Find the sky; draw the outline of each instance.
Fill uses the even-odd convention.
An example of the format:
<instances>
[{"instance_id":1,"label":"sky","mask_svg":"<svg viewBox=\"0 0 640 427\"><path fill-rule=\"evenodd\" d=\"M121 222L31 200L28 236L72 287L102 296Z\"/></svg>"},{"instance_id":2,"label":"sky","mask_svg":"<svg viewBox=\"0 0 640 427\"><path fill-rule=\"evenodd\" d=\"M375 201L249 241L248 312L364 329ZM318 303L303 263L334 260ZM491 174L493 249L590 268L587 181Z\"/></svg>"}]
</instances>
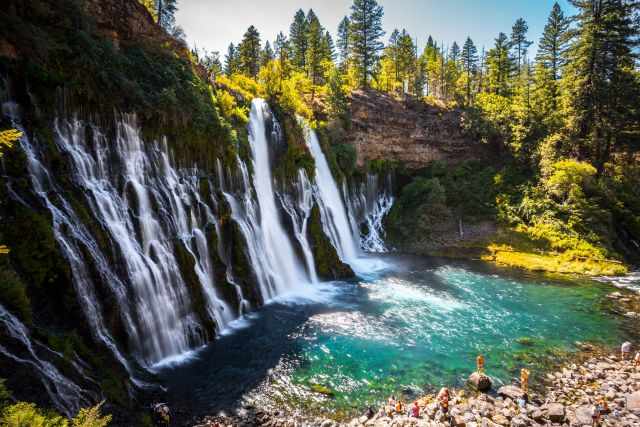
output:
<instances>
[{"instance_id":1,"label":"sky","mask_svg":"<svg viewBox=\"0 0 640 427\"><path fill-rule=\"evenodd\" d=\"M456 41L461 47L467 36L471 37L480 51L483 46L489 48L500 31L511 34L511 28L516 19L523 17L529 25L529 39L535 42L529 50L534 57L537 43L555 0L377 0L384 9L383 27L386 32L384 38L385 44L394 28L405 28L417 40L419 51L423 49L429 35L447 47ZM350 13L351 0L178 0L179 9L176 15L177 23L185 30L189 46L210 51L219 51L223 59L229 43L238 43L249 26L254 24L261 35L262 41L269 40L273 42L278 32L282 31L287 35L295 11L300 8L306 11L312 8L320 20L321 24L335 36L340 19ZM574 11L567 0L557 0L567 16Z\"/></svg>"}]
</instances>

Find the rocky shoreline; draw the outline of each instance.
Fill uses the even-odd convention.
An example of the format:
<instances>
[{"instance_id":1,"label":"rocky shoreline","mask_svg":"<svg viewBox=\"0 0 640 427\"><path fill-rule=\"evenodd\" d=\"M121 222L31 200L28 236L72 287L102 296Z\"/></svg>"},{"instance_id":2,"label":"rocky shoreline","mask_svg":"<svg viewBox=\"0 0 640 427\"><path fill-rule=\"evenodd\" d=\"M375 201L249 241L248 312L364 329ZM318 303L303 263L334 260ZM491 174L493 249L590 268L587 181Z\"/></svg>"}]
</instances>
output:
<instances>
[{"instance_id":1,"label":"rocky shoreline","mask_svg":"<svg viewBox=\"0 0 640 427\"><path fill-rule=\"evenodd\" d=\"M546 374L544 391L540 394L529 391L527 403L522 401L523 392L519 385L507 385L489 393L473 392L466 390L451 390L448 415L443 414L435 395L427 395L419 399L420 417L416 418L401 414L390 416L378 413L378 408L374 408L375 414L369 418L365 415L344 422L340 422L325 418L311 418L300 412L271 412L250 406L243 407L237 416L210 416L190 425L197 427L259 426L280 427L410 427L450 427L515 427L542 426L581 427L592 426L592 415L594 407L604 399L608 408L601 416L600 426L640 427L640 366L636 366L632 360L622 360L619 353L615 354L587 344L579 344L581 350L572 361L557 372ZM640 312L640 296L614 292L608 296L618 307L620 314L633 321L637 319L635 313ZM635 342L631 356L640 350L640 342Z\"/></svg>"}]
</instances>

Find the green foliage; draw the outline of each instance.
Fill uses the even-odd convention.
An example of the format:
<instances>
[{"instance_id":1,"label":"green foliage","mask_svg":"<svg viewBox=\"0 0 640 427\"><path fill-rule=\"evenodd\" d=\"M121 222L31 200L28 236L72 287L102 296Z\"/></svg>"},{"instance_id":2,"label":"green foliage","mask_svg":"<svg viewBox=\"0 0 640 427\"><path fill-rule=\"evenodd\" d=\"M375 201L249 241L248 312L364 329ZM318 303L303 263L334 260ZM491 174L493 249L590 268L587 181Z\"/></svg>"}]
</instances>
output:
<instances>
[{"instance_id":1,"label":"green foliage","mask_svg":"<svg viewBox=\"0 0 640 427\"><path fill-rule=\"evenodd\" d=\"M7 427L105 427L111 422L111 415L102 416L100 409L102 403L87 409L81 409L77 415L71 421L51 411L46 411L39 408L34 403L19 402L5 407L4 407L0 415L0 425Z\"/></svg>"},{"instance_id":2,"label":"green foliage","mask_svg":"<svg viewBox=\"0 0 640 427\"><path fill-rule=\"evenodd\" d=\"M349 177L353 175L356 169L357 154L356 150L354 146L350 144L340 143L342 144L335 144L331 146L337 165L341 171L345 176Z\"/></svg>"},{"instance_id":3,"label":"green foliage","mask_svg":"<svg viewBox=\"0 0 640 427\"><path fill-rule=\"evenodd\" d=\"M80 409L80 410L76 416L72 421L72 427L106 427L110 423L111 419L111 415L103 416L102 417L101 410L102 403L93 407Z\"/></svg>"},{"instance_id":4,"label":"green foliage","mask_svg":"<svg viewBox=\"0 0 640 427\"><path fill-rule=\"evenodd\" d=\"M260 68L261 60L261 47L260 34L252 24L247 30L243 37L243 39L238 48L239 54L240 71L246 75L256 79Z\"/></svg>"},{"instance_id":5,"label":"green foliage","mask_svg":"<svg viewBox=\"0 0 640 427\"><path fill-rule=\"evenodd\" d=\"M27 294L26 286L20 278L14 271L3 268L0 268L0 302L9 310L14 313L26 324L30 324L32 320L32 310L31 303Z\"/></svg>"}]
</instances>

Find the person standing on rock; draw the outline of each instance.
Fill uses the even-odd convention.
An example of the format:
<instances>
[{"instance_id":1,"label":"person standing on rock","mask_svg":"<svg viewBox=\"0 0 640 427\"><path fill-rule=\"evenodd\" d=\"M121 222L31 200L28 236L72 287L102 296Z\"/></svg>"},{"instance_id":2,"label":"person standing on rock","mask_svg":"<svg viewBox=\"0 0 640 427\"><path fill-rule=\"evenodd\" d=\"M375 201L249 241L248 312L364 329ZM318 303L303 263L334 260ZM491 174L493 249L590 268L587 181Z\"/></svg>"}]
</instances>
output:
<instances>
[{"instance_id":1,"label":"person standing on rock","mask_svg":"<svg viewBox=\"0 0 640 427\"><path fill-rule=\"evenodd\" d=\"M640 366L640 351L637 351L634 358L634 364L636 368L639 368Z\"/></svg>"},{"instance_id":2,"label":"person standing on rock","mask_svg":"<svg viewBox=\"0 0 640 427\"><path fill-rule=\"evenodd\" d=\"M414 401L413 405L411 409L411 416L415 418L419 418L420 416L420 408L418 404L418 401Z\"/></svg>"},{"instance_id":3,"label":"person standing on rock","mask_svg":"<svg viewBox=\"0 0 640 427\"><path fill-rule=\"evenodd\" d=\"M529 389L528 384L530 372L528 369L523 368L520 372L520 382L521 388L524 394L525 400L527 399Z\"/></svg>"},{"instance_id":4,"label":"person standing on rock","mask_svg":"<svg viewBox=\"0 0 640 427\"><path fill-rule=\"evenodd\" d=\"M632 346L631 342L627 341L622 344L621 349L621 356L622 360L626 360L630 358L631 350L632 350Z\"/></svg>"},{"instance_id":5,"label":"person standing on rock","mask_svg":"<svg viewBox=\"0 0 640 427\"><path fill-rule=\"evenodd\" d=\"M598 427L600 426L601 408L600 404L596 403L593 407L592 412L592 427Z\"/></svg>"},{"instance_id":6,"label":"person standing on rock","mask_svg":"<svg viewBox=\"0 0 640 427\"><path fill-rule=\"evenodd\" d=\"M485 360L483 356L482 355L478 355L476 360L477 366L477 372L482 375L483 373L484 375L484 366Z\"/></svg>"}]
</instances>

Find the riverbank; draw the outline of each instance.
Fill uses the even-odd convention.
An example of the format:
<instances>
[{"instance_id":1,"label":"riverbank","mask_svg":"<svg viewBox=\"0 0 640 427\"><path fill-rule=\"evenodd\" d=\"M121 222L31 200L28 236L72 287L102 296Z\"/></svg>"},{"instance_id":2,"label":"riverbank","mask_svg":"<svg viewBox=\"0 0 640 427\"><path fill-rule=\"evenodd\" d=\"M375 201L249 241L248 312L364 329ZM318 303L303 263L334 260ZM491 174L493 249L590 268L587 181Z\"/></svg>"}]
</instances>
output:
<instances>
[{"instance_id":1,"label":"riverbank","mask_svg":"<svg viewBox=\"0 0 640 427\"><path fill-rule=\"evenodd\" d=\"M459 427L500 426L517 426L522 427L543 425L574 426L591 425L591 412L598 399L606 398L610 412L603 417L603 426L640 426L640 367L633 366L632 362L620 360L619 355L611 350L584 343L575 343L579 350L562 366L547 374L531 386L535 391L529 393L529 402L522 408L516 403L522 392L517 384L498 387L486 394L463 389L452 390L450 408L453 424ZM244 405L235 416L212 416L187 424L198 427L217 426L315 426L320 427L355 426L449 426L449 418L443 415L433 394L418 398L421 409L419 418L410 418L404 415L386 416L375 416L370 419L364 416L338 421L329 418L311 417L305 410L277 411L256 405ZM624 292L609 293L606 299L612 314L626 318L635 329L640 321L640 295ZM634 352L640 350L640 341L634 343ZM377 414L380 408L375 407L373 411Z\"/></svg>"},{"instance_id":2,"label":"riverbank","mask_svg":"<svg viewBox=\"0 0 640 427\"><path fill-rule=\"evenodd\" d=\"M421 413L419 418L410 418L405 415L383 416L375 415L370 419L365 415L345 423L319 418L306 419L302 413L285 414L264 412L252 407L243 408L238 417L207 417L193 427L228 426L250 426L254 425L280 427L307 426L327 427L348 426L352 427L367 426L383 427L388 426L445 426L450 424L459 427L492 426L515 426L520 427L544 425L583 426L590 425L594 405L602 398L606 399L609 410L601 419L603 426L640 426L640 367L636 367L631 360L622 360L616 353L591 357L584 362L569 364L559 371L546 376L547 387L544 394L531 394L527 405L521 406L516 403L523 393L519 386L513 385L501 386L496 392L471 394L463 390L453 390L450 405L450 418L442 412L433 394L420 398ZM585 350L590 351L594 350L586 345Z\"/></svg>"}]
</instances>

